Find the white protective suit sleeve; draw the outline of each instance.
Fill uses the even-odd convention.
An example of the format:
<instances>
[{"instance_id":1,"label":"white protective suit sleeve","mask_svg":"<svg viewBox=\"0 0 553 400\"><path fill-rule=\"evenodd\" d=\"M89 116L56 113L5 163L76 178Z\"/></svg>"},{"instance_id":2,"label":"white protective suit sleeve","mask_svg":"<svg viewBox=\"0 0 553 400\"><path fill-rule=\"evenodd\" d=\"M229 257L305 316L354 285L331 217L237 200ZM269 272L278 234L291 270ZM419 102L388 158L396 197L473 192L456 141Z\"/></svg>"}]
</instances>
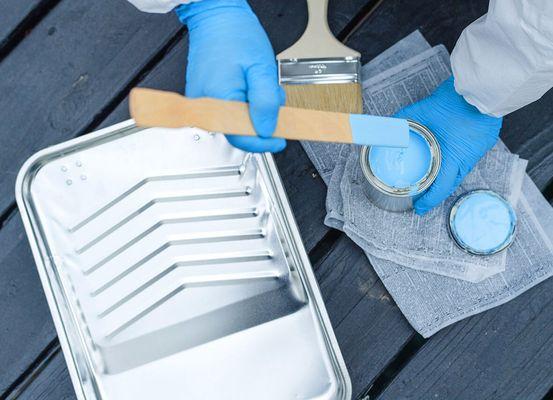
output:
<instances>
[{"instance_id":1,"label":"white protective suit sleeve","mask_svg":"<svg viewBox=\"0 0 553 400\"><path fill-rule=\"evenodd\" d=\"M127 0L140 10L151 13L166 13L170 11L176 7L181 4L185 4L201 0Z\"/></svg>"},{"instance_id":2,"label":"white protective suit sleeve","mask_svg":"<svg viewBox=\"0 0 553 400\"><path fill-rule=\"evenodd\" d=\"M456 90L470 103L475 106L483 113L498 117L503 116L524 106L538 99L553 86L553 0L491 0L487 14L475 21L463 31L453 51L451 58Z\"/></svg>"},{"instance_id":3,"label":"white protective suit sleeve","mask_svg":"<svg viewBox=\"0 0 553 400\"><path fill-rule=\"evenodd\" d=\"M475 106L483 113L498 117L503 116L524 106L538 99L553 86L553 0L490 0L488 13L469 25L462 33L453 51L451 59L456 89L467 101ZM167 13L178 5L201 0L128 0L140 10L155 13Z\"/></svg>"}]
</instances>

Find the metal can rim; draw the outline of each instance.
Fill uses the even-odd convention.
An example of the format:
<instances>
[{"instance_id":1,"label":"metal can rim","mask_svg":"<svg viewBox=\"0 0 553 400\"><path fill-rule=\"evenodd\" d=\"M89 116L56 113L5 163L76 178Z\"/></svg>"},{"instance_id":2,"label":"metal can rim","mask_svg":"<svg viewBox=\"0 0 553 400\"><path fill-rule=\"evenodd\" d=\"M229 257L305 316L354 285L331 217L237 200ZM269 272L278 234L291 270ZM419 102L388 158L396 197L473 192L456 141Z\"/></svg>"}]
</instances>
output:
<instances>
[{"instance_id":1,"label":"metal can rim","mask_svg":"<svg viewBox=\"0 0 553 400\"><path fill-rule=\"evenodd\" d=\"M373 172L368 161L369 153L371 146L362 146L360 153L360 162L362 171L364 176L371 185L379 191L389 196L398 197L412 197L421 193L428 189L435 180L439 172L441 165L441 152L439 144L433 133L425 126L412 120L407 120L410 129L420 134L428 143L432 157L430 168L428 173L420 180L411 186L406 188L396 188L386 184L376 177Z\"/></svg>"},{"instance_id":2,"label":"metal can rim","mask_svg":"<svg viewBox=\"0 0 553 400\"><path fill-rule=\"evenodd\" d=\"M515 210L509 202L500 195L493 191L488 189L476 189L467 192L459 196L455 201L450 209L447 227L450 236L456 245L461 249L469 254L481 256L488 256L497 254L508 249L513 242L515 238L517 227L517 218ZM453 222L456 214L462 202L475 193L487 193L499 199L508 209L512 219L512 228L506 240L499 246L488 251L479 251L474 249L462 242L458 236L455 233L453 226Z\"/></svg>"}]
</instances>

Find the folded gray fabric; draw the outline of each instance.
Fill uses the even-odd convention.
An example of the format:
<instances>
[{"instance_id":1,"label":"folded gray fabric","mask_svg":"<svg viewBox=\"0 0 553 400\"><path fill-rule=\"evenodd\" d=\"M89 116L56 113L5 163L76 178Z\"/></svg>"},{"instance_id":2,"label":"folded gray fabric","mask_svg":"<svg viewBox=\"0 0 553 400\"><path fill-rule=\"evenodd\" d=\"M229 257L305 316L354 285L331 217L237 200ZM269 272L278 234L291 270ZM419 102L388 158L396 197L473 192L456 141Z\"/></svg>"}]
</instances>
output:
<instances>
[{"instance_id":1,"label":"folded gray fabric","mask_svg":"<svg viewBox=\"0 0 553 400\"><path fill-rule=\"evenodd\" d=\"M367 226L376 225L375 221L363 215L366 199L352 197L352 185L362 185L365 181L358 174L355 147L347 145L314 144L307 142L303 146L328 185L326 224L344 231L366 250L371 262L398 305L412 325L424 336L428 336L453 322L507 301L551 275L553 268L551 233L544 227L552 227L553 211L524 173L526 162L509 153L501 142L483 160L463 184L462 192L482 184L503 194L514 204L520 203L517 208L520 229L512 247L502 255L503 268L492 270L496 264L489 262L487 270L477 263L478 271L471 270L473 264L451 263L451 259L432 264L434 253L425 254L431 262L424 261L424 252L418 254L415 271L410 250L403 254L385 243L376 255L375 246L367 242ZM382 74L364 81L365 103L367 110L376 113L393 113L397 108L424 97L449 74L447 55L442 45L431 49L419 33L414 33L376 58L374 67L363 66L363 71L378 71ZM444 276L482 279L491 270L495 275L477 284ZM401 55L405 48L424 50L422 54L409 58ZM378 226L380 233L390 231L386 218ZM523 178L525 190L531 195L520 193ZM516 264L524 264L524 268L509 269ZM382 66L392 67L382 72ZM544 224L538 224L536 214ZM399 64L394 66L394 60L399 60ZM396 243L401 250L403 243Z\"/></svg>"},{"instance_id":2,"label":"folded gray fabric","mask_svg":"<svg viewBox=\"0 0 553 400\"><path fill-rule=\"evenodd\" d=\"M306 149L317 166L322 168L321 173L329 186L327 201L328 216L325 221L329 226L343 230L359 245L373 255L408 267L474 282L480 281L505 269L506 252L488 257L481 257L468 254L456 246L449 236L447 225L448 213L456 197L455 195L423 217L412 212L392 213L379 209L366 199L364 188L367 184L359 166L359 148L353 145L307 144ZM427 96L442 81L449 76L449 56L443 46L437 46L405 61L363 82L363 94L366 111L372 114L391 114L401 107ZM469 175L456 195L475 189L487 188L493 190L512 201L519 196L523 171L513 169L519 157L495 147ZM494 178L488 181L483 178L483 171ZM397 57L399 50L390 51L391 56ZM385 64L381 55L377 60L381 65ZM339 157L340 153L347 154L347 159Z\"/></svg>"},{"instance_id":3,"label":"folded gray fabric","mask_svg":"<svg viewBox=\"0 0 553 400\"><path fill-rule=\"evenodd\" d=\"M475 168L467 177L454 195L423 217L419 216L413 212L396 213L383 211L367 200L363 187L367 184L359 167L358 151L352 152L348 158L340 188L343 201L344 224L343 229L358 245L374 256L412 268L474 282L478 282L505 269L506 252L488 257L484 257L467 254L457 246L449 236L448 227L449 211L457 196L475 189L491 189L505 197L510 197L509 187L504 182L511 182L511 176L515 174L516 157L509 157L511 154L494 149L486 156L485 165L503 166L507 168L495 168L497 179L490 182L485 181L479 172L479 168ZM503 160L503 164L495 163L495 159ZM520 185L514 189L518 196ZM517 170L522 176L524 170Z\"/></svg>"}]
</instances>

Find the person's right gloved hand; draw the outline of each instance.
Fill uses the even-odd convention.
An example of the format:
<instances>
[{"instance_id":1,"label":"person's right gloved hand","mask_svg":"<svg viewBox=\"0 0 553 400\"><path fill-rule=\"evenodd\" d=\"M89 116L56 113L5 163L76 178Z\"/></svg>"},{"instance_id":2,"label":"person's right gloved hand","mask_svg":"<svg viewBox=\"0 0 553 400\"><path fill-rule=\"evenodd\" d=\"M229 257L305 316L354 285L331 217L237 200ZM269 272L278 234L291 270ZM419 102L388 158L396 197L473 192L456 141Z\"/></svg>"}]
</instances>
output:
<instances>
[{"instance_id":1,"label":"person's right gloved hand","mask_svg":"<svg viewBox=\"0 0 553 400\"><path fill-rule=\"evenodd\" d=\"M476 164L497 142L502 123L502 119L483 114L456 92L454 85L454 78L450 77L438 87L432 95L399 111L394 117L414 120L428 127L435 135L439 143L442 156L442 163L438 176L427 192L415 201L414 206L416 214L423 215L451 195Z\"/></svg>"},{"instance_id":2,"label":"person's right gloved hand","mask_svg":"<svg viewBox=\"0 0 553 400\"><path fill-rule=\"evenodd\" d=\"M179 6L175 11L182 23L187 25L189 33L189 48L185 94L190 97L212 97L226 100L245 101L249 102L250 117L258 136L254 137L227 135L227 140L233 145L246 151L255 152L277 152L285 149L286 143L284 139L271 137L276 126L279 107L284 104L285 98L284 92L279 86L275 56L268 38L259 21L245 0L205 0Z\"/></svg>"}]
</instances>

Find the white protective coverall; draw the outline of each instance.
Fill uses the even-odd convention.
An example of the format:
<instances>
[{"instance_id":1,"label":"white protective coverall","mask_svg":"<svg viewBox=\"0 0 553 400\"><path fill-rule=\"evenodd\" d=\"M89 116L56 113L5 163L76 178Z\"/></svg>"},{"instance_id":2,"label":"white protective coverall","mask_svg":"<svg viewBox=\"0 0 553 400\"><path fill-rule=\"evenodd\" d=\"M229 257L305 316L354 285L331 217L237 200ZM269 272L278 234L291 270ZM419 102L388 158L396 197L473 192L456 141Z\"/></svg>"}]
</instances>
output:
<instances>
[{"instance_id":1,"label":"white protective coverall","mask_svg":"<svg viewBox=\"0 0 553 400\"><path fill-rule=\"evenodd\" d=\"M488 13L469 25L462 33L452 53L451 61L455 82L456 91L483 113L497 117L503 116L524 106L538 99L553 86L553 0L490 0ZM128 0L143 12L166 13L181 4L196 0Z\"/></svg>"}]
</instances>

